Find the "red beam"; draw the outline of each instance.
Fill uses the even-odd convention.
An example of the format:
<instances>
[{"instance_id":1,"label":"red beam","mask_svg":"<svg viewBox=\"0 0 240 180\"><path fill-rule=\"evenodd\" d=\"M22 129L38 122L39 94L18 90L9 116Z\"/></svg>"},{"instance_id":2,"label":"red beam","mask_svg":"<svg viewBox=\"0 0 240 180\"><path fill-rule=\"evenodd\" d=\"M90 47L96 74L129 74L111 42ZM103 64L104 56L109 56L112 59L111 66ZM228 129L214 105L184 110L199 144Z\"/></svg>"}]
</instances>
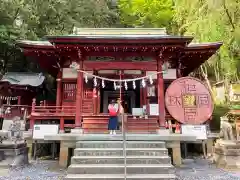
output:
<instances>
[{"instance_id":1,"label":"red beam","mask_svg":"<svg viewBox=\"0 0 240 180\"><path fill-rule=\"evenodd\" d=\"M84 69L87 70L94 70L92 69L99 70L134 70L141 70L156 71L157 69L157 62L95 62L85 61L83 65Z\"/></svg>"},{"instance_id":2,"label":"red beam","mask_svg":"<svg viewBox=\"0 0 240 180\"><path fill-rule=\"evenodd\" d=\"M118 57L124 58L134 56L141 57L139 56L147 57L151 57L155 58L156 56L156 52L138 52L140 51L136 52L121 52L123 51L115 52L110 52L104 51L96 52L92 51L90 52L86 52L85 55L88 56L103 56Z\"/></svg>"}]
</instances>

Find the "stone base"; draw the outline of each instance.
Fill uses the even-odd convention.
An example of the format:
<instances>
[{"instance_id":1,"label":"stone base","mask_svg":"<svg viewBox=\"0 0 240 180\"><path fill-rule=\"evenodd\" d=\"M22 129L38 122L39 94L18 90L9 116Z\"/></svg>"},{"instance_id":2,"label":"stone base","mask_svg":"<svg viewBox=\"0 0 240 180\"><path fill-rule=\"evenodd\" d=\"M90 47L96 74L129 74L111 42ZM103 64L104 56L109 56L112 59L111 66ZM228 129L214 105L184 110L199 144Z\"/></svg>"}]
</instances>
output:
<instances>
[{"instance_id":1,"label":"stone base","mask_svg":"<svg viewBox=\"0 0 240 180\"><path fill-rule=\"evenodd\" d=\"M60 130L59 133L60 134L64 134L66 132L64 130Z\"/></svg>"},{"instance_id":2,"label":"stone base","mask_svg":"<svg viewBox=\"0 0 240 180\"><path fill-rule=\"evenodd\" d=\"M9 135L9 131L4 130L0 130L0 135L2 138L10 136Z\"/></svg>"},{"instance_id":3,"label":"stone base","mask_svg":"<svg viewBox=\"0 0 240 180\"><path fill-rule=\"evenodd\" d=\"M169 135L170 133L169 129L160 129L162 128L156 130L157 134L164 135Z\"/></svg>"},{"instance_id":4,"label":"stone base","mask_svg":"<svg viewBox=\"0 0 240 180\"><path fill-rule=\"evenodd\" d=\"M22 131L22 135L24 136L21 136L25 139L31 139L33 134L32 135L32 131Z\"/></svg>"},{"instance_id":5,"label":"stone base","mask_svg":"<svg viewBox=\"0 0 240 180\"><path fill-rule=\"evenodd\" d=\"M74 134L83 134L83 129L81 128L74 128L76 129L71 129L71 133Z\"/></svg>"},{"instance_id":6,"label":"stone base","mask_svg":"<svg viewBox=\"0 0 240 180\"><path fill-rule=\"evenodd\" d=\"M9 143L2 143L0 149L0 166L8 167L9 166L17 166L26 164L30 163L28 161L28 148L25 143L18 143L14 145L15 144ZM6 145L5 147L3 146Z\"/></svg>"},{"instance_id":7,"label":"stone base","mask_svg":"<svg viewBox=\"0 0 240 180\"><path fill-rule=\"evenodd\" d=\"M239 169L240 167L240 142L234 141L218 140L215 145L214 152L214 161L218 167L230 169Z\"/></svg>"}]
</instances>

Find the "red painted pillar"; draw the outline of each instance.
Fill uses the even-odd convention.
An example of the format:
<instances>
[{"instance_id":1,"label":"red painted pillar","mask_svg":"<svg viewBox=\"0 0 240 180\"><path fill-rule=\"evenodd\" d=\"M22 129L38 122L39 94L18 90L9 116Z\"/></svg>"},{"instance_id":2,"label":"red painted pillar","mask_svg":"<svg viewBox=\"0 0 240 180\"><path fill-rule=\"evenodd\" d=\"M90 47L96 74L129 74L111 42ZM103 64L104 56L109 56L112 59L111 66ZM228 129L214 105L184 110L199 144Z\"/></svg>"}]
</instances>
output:
<instances>
[{"instance_id":1,"label":"red painted pillar","mask_svg":"<svg viewBox=\"0 0 240 180\"><path fill-rule=\"evenodd\" d=\"M143 95L143 87L141 85L141 80L140 83L140 88L139 86L140 90L140 106L141 108L144 104ZM143 72L140 74L143 75Z\"/></svg>"},{"instance_id":2,"label":"red painted pillar","mask_svg":"<svg viewBox=\"0 0 240 180\"><path fill-rule=\"evenodd\" d=\"M165 126L165 109L164 92L164 84L163 75L162 73L158 73L157 77L158 91L158 97L159 113L159 123L160 127L164 128ZM157 66L157 70L158 72L162 71L162 67L163 61L162 59L158 59Z\"/></svg>"},{"instance_id":3,"label":"red painted pillar","mask_svg":"<svg viewBox=\"0 0 240 180\"><path fill-rule=\"evenodd\" d=\"M98 91L99 91L97 87L93 87L95 88L95 92L93 94L93 114L96 115L97 114L98 104ZM97 72L96 71L92 72L95 74L93 75L97 75Z\"/></svg>"},{"instance_id":4,"label":"red painted pillar","mask_svg":"<svg viewBox=\"0 0 240 180\"><path fill-rule=\"evenodd\" d=\"M21 105L21 96L18 96L18 99L17 104L20 105Z\"/></svg>"},{"instance_id":5,"label":"red painted pillar","mask_svg":"<svg viewBox=\"0 0 240 180\"><path fill-rule=\"evenodd\" d=\"M98 89L97 94L98 92L97 97L97 114L101 113L100 112L100 109L101 97L100 91Z\"/></svg>"},{"instance_id":6,"label":"red painted pillar","mask_svg":"<svg viewBox=\"0 0 240 180\"><path fill-rule=\"evenodd\" d=\"M30 120L30 129L33 130L34 124L35 119L34 119L32 115L31 114ZM35 111L36 101L35 97L32 101L32 113L30 114L34 113Z\"/></svg>"},{"instance_id":7,"label":"red painted pillar","mask_svg":"<svg viewBox=\"0 0 240 180\"><path fill-rule=\"evenodd\" d=\"M143 98L143 105L147 105L147 84L144 88L143 86L143 96L142 94ZM146 71L144 71L143 74L143 76L146 76ZM146 83L147 83L147 82L146 81Z\"/></svg>"},{"instance_id":8,"label":"red painted pillar","mask_svg":"<svg viewBox=\"0 0 240 180\"><path fill-rule=\"evenodd\" d=\"M60 132L63 133L64 131L64 118L62 116L60 119Z\"/></svg>"},{"instance_id":9,"label":"red painted pillar","mask_svg":"<svg viewBox=\"0 0 240 180\"><path fill-rule=\"evenodd\" d=\"M121 88L120 94L120 98L121 104L123 107L124 96L123 98L124 93L123 95L125 89L124 84L124 82L121 82L120 86L121 85L120 89ZM124 79L124 71L122 70L120 70L120 78L121 80Z\"/></svg>"},{"instance_id":10,"label":"red painted pillar","mask_svg":"<svg viewBox=\"0 0 240 180\"><path fill-rule=\"evenodd\" d=\"M56 105L58 109L60 109L59 106L61 106L62 94L62 76L61 78L62 74L62 72L61 70L58 74L58 78L56 79L57 83L57 90L56 101Z\"/></svg>"},{"instance_id":11,"label":"red painted pillar","mask_svg":"<svg viewBox=\"0 0 240 180\"><path fill-rule=\"evenodd\" d=\"M75 128L79 128L81 127L82 115L82 106L83 90L83 72L79 71L77 73L77 84L76 88L77 86L76 99L76 109L75 124ZM83 61L80 61L80 70L82 70L83 65Z\"/></svg>"}]
</instances>

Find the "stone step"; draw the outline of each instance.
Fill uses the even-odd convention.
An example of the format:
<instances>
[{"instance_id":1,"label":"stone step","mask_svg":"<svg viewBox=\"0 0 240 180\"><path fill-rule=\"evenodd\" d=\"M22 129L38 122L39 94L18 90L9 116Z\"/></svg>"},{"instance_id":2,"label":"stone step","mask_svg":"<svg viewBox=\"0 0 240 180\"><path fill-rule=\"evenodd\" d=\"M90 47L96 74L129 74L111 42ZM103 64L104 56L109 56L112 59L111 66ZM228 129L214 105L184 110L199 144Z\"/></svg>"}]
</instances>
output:
<instances>
[{"instance_id":1,"label":"stone step","mask_svg":"<svg viewBox=\"0 0 240 180\"><path fill-rule=\"evenodd\" d=\"M76 148L74 151L74 155L77 156L122 156L123 154L123 149L121 148L107 148L109 149L101 148ZM135 156L133 155L140 156L157 156L168 155L168 150L165 148L127 148L126 151L126 155L129 156Z\"/></svg>"},{"instance_id":2,"label":"stone step","mask_svg":"<svg viewBox=\"0 0 240 180\"><path fill-rule=\"evenodd\" d=\"M122 148L123 146L123 142L121 141L81 141L76 143L76 148ZM159 141L127 141L126 143L126 147L129 148L165 148L165 142Z\"/></svg>"},{"instance_id":3,"label":"stone step","mask_svg":"<svg viewBox=\"0 0 240 180\"><path fill-rule=\"evenodd\" d=\"M124 164L124 157L122 156L73 156L71 160L71 163L74 164ZM171 162L171 161L170 157L166 156L127 156L126 159L127 164L170 164Z\"/></svg>"},{"instance_id":4,"label":"stone step","mask_svg":"<svg viewBox=\"0 0 240 180\"><path fill-rule=\"evenodd\" d=\"M110 174L112 175L106 174L100 174L102 175L96 174L68 174L65 178L65 180L125 180L124 175L122 174ZM175 180L176 178L176 176L172 174L140 174L134 175L136 174L130 175L128 174L126 177L127 180Z\"/></svg>"},{"instance_id":5,"label":"stone step","mask_svg":"<svg viewBox=\"0 0 240 180\"><path fill-rule=\"evenodd\" d=\"M124 169L125 169L123 164L73 164L68 167L68 174L124 174ZM126 168L127 172L127 174L170 174L174 174L174 169L172 165L170 164L133 164L129 165L129 163Z\"/></svg>"}]
</instances>

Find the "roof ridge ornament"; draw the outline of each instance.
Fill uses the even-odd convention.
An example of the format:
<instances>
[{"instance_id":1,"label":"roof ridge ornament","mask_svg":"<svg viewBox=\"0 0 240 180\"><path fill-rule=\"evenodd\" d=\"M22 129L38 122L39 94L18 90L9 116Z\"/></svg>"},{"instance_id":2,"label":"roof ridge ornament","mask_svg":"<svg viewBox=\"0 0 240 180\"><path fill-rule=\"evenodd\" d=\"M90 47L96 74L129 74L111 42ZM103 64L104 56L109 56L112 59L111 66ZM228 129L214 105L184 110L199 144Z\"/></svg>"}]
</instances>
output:
<instances>
[{"instance_id":1,"label":"roof ridge ornament","mask_svg":"<svg viewBox=\"0 0 240 180\"><path fill-rule=\"evenodd\" d=\"M80 69L80 65L75 61L76 62L72 62L70 65L70 69L71 68L75 70L79 70Z\"/></svg>"}]
</instances>

